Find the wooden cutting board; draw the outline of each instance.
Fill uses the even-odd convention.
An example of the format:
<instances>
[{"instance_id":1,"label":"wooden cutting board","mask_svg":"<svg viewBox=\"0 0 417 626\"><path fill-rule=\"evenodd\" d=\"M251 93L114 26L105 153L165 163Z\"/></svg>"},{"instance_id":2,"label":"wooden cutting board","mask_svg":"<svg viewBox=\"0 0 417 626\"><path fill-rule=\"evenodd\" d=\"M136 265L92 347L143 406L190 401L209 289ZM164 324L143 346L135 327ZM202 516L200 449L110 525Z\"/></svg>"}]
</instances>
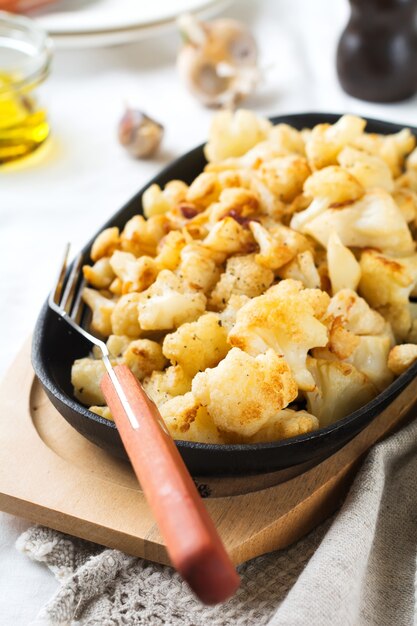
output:
<instances>
[{"instance_id":1,"label":"wooden cutting board","mask_svg":"<svg viewBox=\"0 0 417 626\"><path fill-rule=\"evenodd\" d=\"M30 342L26 342L0 387L0 509L7 512L73 535L161 563L169 563L165 548L144 497L129 465L113 457L88 441L70 426L51 404L34 375L30 362ZM285 478L285 474L265 476L262 490L220 497L216 494L235 492L242 484L242 479L197 479L201 492L215 495L204 500L235 565L266 552L282 548L302 537L339 507L365 454L373 444L406 421L412 419L417 387L415 380L359 435L333 456L301 475L277 484L269 485ZM253 478L247 478L247 491L254 488Z\"/></svg>"}]
</instances>

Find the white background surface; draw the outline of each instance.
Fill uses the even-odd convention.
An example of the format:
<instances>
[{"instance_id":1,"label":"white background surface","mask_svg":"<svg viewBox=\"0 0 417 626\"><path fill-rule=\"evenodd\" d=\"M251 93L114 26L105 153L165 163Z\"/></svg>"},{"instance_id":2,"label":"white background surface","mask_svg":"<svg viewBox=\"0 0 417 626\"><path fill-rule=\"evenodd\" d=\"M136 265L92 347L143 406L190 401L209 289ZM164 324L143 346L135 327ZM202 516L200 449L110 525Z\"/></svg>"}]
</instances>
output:
<instances>
[{"instance_id":1,"label":"white background surface","mask_svg":"<svg viewBox=\"0 0 417 626\"><path fill-rule=\"evenodd\" d=\"M65 243L70 240L76 250L125 202L166 163L206 139L211 113L195 102L178 81L174 63L179 37L173 34L138 43L100 50L57 52L52 73L41 93L50 111L52 138L43 149L20 165L0 168L0 326L1 330L0 373L4 371L22 342L30 333L41 305L53 280ZM224 13L250 23L260 45L262 64L270 67L264 84L245 105L263 114L309 111L352 112L417 126L417 99L394 105L371 105L349 98L340 90L335 73L335 46L348 14L347 2L330 0L280 0L248 1L238 1ZM0 514L0 626L27 626L56 587L53 577L39 565L31 563L14 549L14 541L26 525L24 521ZM165 125L166 133L163 151L157 160L145 162L131 160L116 143L116 126L125 101L137 105ZM28 471L36 472L28 460Z\"/></svg>"}]
</instances>

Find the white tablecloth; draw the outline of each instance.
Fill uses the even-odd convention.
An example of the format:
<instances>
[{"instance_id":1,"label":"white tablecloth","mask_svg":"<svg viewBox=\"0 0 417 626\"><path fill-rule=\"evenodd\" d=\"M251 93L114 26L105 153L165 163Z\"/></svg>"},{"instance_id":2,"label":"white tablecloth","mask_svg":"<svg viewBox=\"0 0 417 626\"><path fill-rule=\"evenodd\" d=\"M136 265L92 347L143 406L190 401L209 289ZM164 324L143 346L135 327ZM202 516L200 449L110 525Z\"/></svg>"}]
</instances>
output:
<instances>
[{"instance_id":1,"label":"white tablecloth","mask_svg":"<svg viewBox=\"0 0 417 626\"><path fill-rule=\"evenodd\" d=\"M52 130L51 140L35 155L22 164L0 168L0 327L2 331L0 373L4 372L21 343L31 331L39 309L53 280L65 243L71 240L75 250L167 162L205 139L211 115L188 94L178 80L174 63L179 41L177 33L134 44L104 49L56 52L52 73L43 89L43 97L48 106ZM233 4L224 14L242 19L252 27L260 46L262 62L267 68L265 83L247 103L249 107L263 114L309 111L351 112L412 125L417 124L416 99L395 105L377 105L360 102L345 95L338 84L335 71L335 47L348 13L347 3L330 0L265 0L256 2L244 0ZM56 582L47 571L15 551L14 542L27 523L0 513L0 626L25 626L55 589ZM165 125L166 132L163 151L157 160L132 161L116 142L116 126L126 101L140 107Z\"/></svg>"}]
</instances>

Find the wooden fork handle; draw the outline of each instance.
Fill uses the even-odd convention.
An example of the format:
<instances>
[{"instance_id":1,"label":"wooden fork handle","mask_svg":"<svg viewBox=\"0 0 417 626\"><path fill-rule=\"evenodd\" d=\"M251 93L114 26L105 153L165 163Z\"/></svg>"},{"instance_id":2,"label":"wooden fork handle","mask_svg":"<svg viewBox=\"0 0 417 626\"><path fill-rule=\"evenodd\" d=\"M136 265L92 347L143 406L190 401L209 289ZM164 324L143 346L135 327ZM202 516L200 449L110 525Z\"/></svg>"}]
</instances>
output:
<instances>
[{"instance_id":1,"label":"wooden fork handle","mask_svg":"<svg viewBox=\"0 0 417 626\"><path fill-rule=\"evenodd\" d=\"M176 446L168 432L156 406L151 402L130 370L124 365L117 365L114 371L138 422L138 428L133 428L127 416L108 373L102 378L101 387L132 465L164 539L171 562L201 600L208 605L226 601L239 587L239 578Z\"/></svg>"}]
</instances>

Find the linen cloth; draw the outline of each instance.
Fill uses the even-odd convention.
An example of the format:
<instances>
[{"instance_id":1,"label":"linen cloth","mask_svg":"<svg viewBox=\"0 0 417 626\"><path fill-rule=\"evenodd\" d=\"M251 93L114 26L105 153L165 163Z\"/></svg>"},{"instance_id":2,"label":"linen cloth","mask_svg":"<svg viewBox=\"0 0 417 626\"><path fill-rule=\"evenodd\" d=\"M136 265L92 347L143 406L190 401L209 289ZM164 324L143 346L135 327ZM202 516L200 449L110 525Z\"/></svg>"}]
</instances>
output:
<instances>
[{"instance_id":1,"label":"linen cloth","mask_svg":"<svg viewBox=\"0 0 417 626\"><path fill-rule=\"evenodd\" d=\"M235 597L222 605L207 607L198 602L178 575L171 568L152 563L70 537L43 527L31 527L18 539L17 548L33 559L45 563L62 583L61 588L41 611L35 626L163 626L248 626L252 625L289 626L407 626L417 623L415 599L417 518L417 420L372 449L358 474L342 508L333 518L287 549L256 558L238 567L243 582Z\"/></svg>"}]
</instances>

